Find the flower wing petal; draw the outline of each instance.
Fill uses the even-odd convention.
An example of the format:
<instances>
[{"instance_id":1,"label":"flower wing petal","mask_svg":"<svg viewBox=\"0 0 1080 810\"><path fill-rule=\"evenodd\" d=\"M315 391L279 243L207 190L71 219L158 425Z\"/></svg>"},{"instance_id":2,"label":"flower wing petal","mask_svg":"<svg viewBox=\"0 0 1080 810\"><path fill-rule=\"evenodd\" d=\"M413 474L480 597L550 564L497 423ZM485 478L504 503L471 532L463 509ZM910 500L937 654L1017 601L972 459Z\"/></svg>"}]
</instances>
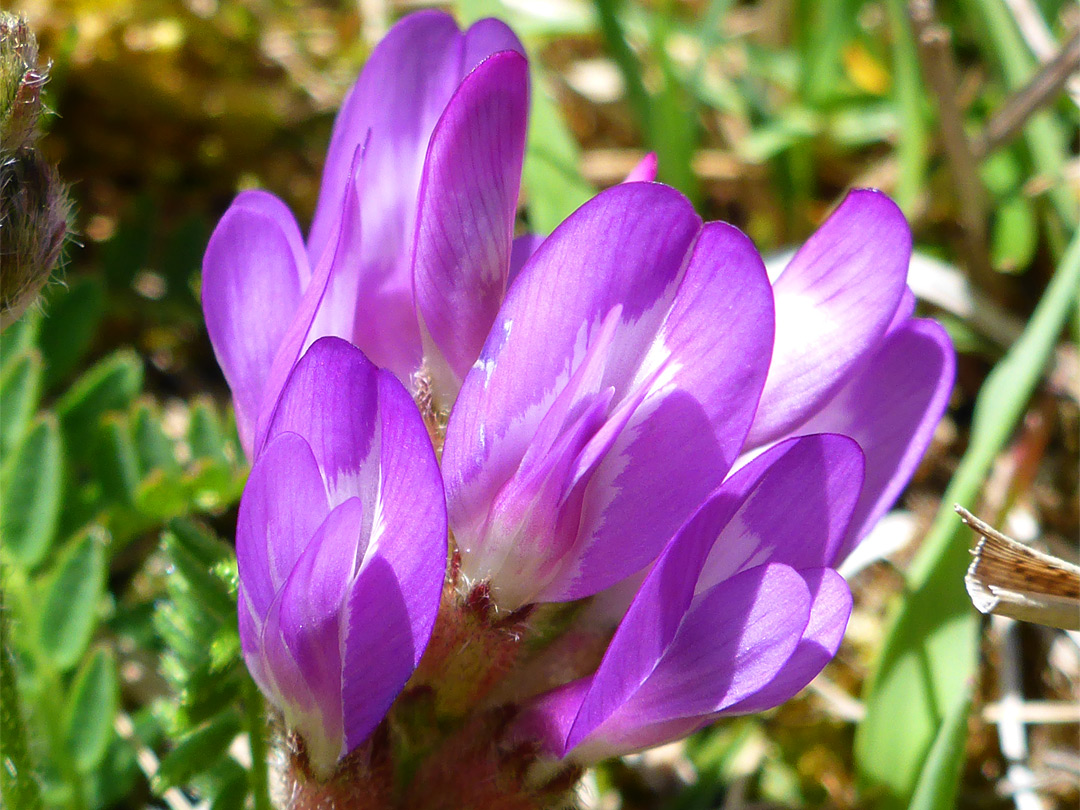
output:
<instances>
[{"instance_id":1,"label":"flower wing petal","mask_svg":"<svg viewBox=\"0 0 1080 810\"><path fill-rule=\"evenodd\" d=\"M911 233L901 211L886 195L875 191L858 190L850 193L839 207L797 253L775 281L776 335L772 364L748 444L756 447L778 438L795 429L826 402L867 355L876 350L904 296L911 249Z\"/></svg>"},{"instance_id":2,"label":"flower wing petal","mask_svg":"<svg viewBox=\"0 0 1080 810\"><path fill-rule=\"evenodd\" d=\"M835 655L840 646L852 607L851 593L844 578L833 569L821 568L800 571L814 597L808 625L794 653L777 675L770 680L766 686L724 710L722 714L742 714L763 711L787 701L804 688Z\"/></svg>"},{"instance_id":3,"label":"flower wing petal","mask_svg":"<svg viewBox=\"0 0 1080 810\"><path fill-rule=\"evenodd\" d=\"M238 514L236 547L239 576L256 617L263 622L274 597L283 586L307 544L330 510L319 467L309 445L298 435L288 432L270 442L254 464L241 500Z\"/></svg>"},{"instance_id":4,"label":"flower wing petal","mask_svg":"<svg viewBox=\"0 0 1080 810\"><path fill-rule=\"evenodd\" d=\"M955 375L955 355L945 330L933 320L913 319L892 333L881 348L823 410L808 423L804 429L836 432L851 436L861 445L866 457L865 484L845 539L833 563L842 560L872 527L898 496L911 477L928 446L947 405Z\"/></svg>"}]
</instances>

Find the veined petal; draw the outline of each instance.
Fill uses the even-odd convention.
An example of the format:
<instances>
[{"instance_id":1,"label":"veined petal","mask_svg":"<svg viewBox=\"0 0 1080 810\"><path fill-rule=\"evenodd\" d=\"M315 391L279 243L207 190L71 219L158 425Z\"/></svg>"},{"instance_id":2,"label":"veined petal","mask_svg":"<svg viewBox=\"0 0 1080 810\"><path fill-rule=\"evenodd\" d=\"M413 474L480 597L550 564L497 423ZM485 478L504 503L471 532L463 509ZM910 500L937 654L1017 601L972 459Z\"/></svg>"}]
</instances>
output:
<instances>
[{"instance_id":1,"label":"veined petal","mask_svg":"<svg viewBox=\"0 0 1080 810\"><path fill-rule=\"evenodd\" d=\"M355 333L351 338L378 366L391 368L404 382L420 366L421 342L415 311L410 268L422 166L433 129L459 83L474 67L497 50L524 50L507 26L495 20L483 20L462 34L450 16L438 11L424 11L405 17L376 47L338 114L327 157L320 196L308 241L308 249L313 265L333 241L354 151L367 141L366 166L358 191L364 230L358 265L361 276Z\"/></svg>"},{"instance_id":2,"label":"veined petal","mask_svg":"<svg viewBox=\"0 0 1080 810\"><path fill-rule=\"evenodd\" d=\"M777 675L764 687L724 710L721 714L732 715L763 711L787 701L804 688L835 655L840 646L852 607L851 593L844 578L833 569L820 568L798 571L806 581L813 598L808 625L794 653Z\"/></svg>"},{"instance_id":3,"label":"veined petal","mask_svg":"<svg viewBox=\"0 0 1080 810\"><path fill-rule=\"evenodd\" d=\"M772 304L765 268L751 242L735 228L721 223L709 223L702 229L670 312L637 370L631 389L646 385L649 392L598 467L585 494L581 524L581 551L573 569L567 571L559 600L580 598L612 584L650 563L697 505L720 484L740 450L767 373L772 334Z\"/></svg>"},{"instance_id":4,"label":"veined petal","mask_svg":"<svg viewBox=\"0 0 1080 810\"><path fill-rule=\"evenodd\" d=\"M320 336L316 331L317 327L331 328L349 323L340 308L327 302L329 291L338 292L349 289L356 279L337 281L338 276L354 272L351 263L355 260L356 232L360 224L355 218L345 221L339 216L336 221L335 242L323 252L293 317L280 342L267 375L256 425L254 446L257 454L264 444L283 388L296 363L307 348ZM365 154L358 148L353 156L352 171L354 175L358 173Z\"/></svg>"},{"instance_id":5,"label":"veined petal","mask_svg":"<svg viewBox=\"0 0 1080 810\"><path fill-rule=\"evenodd\" d=\"M424 326L425 355L440 401L451 404L461 383L479 354L505 294L525 142L529 89L527 61L516 51L506 51L489 57L467 76L449 102L432 135L421 179L413 263L416 304Z\"/></svg>"},{"instance_id":6,"label":"veined petal","mask_svg":"<svg viewBox=\"0 0 1080 810\"><path fill-rule=\"evenodd\" d=\"M844 541L830 565L841 561L873 526L900 494L918 465L946 408L955 377L955 354L945 330L934 321L914 319L893 331L880 349L862 367L828 405L805 426L804 430L837 432L853 437L863 449L866 459L865 483Z\"/></svg>"},{"instance_id":7,"label":"veined petal","mask_svg":"<svg viewBox=\"0 0 1080 810\"><path fill-rule=\"evenodd\" d=\"M682 274L684 259L701 223L686 200L674 190L658 185L628 184L606 191L571 215L536 251L510 290L480 357L466 378L450 418L442 463L452 525L458 538L467 544L482 526L495 495L516 470L540 422L587 354L589 346L600 337L605 317L618 305L622 308L601 386L615 388L615 402L626 394L648 346L665 317Z\"/></svg>"},{"instance_id":8,"label":"veined petal","mask_svg":"<svg viewBox=\"0 0 1080 810\"><path fill-rule=\"evenodd\" d=\"M303 678L307 691L318 708L318 718L298 725L307 745L309 758L318 773L326 773L347 750L344 738L342 704L343 677L342 672L343 603L362 548L360 528L363 509L359 499L353 498L342 503L327 516L300 557L282 591L278 619L281 637Z\"/></svg>"},{"instance_id":9,"label":"veined petal","mask_svg":"<svg viewBox=\"0 0 1080 810\"><path fill-rule=\"evenodd\" d=\"M301 299L302 285L310 274L297 225L286 207L273 196L261 191L249 191L239 195L215 229L203 260L202 301L207 328L216 356L233 393L238 427L245 452L252 458L255 426L272 362Z\"/></svg>"},{"instance_id":10,"label":"veined petal","mask_svg":"<svg viewBox=\"0 0 1080 810\"><path fill-rule=\"evenodd\" d=\"M773 284L776 309L776 339L769 374L748 443L750 447L760 446L791 432L823 406L863 360L876 350L904 296L911 245L910 231L901 211L886 195L873 191L859 190L850 193L841 205L797 253Z\"/></svg>"},{"instance_id":11,"label":"veined petal","mask_svg":"<svg viewBox=\"0 0 1080 810\"><path fill-rule=\"evenodd\" d=\"M269 443L254 464L241 500L238 514L236 547L239 576L255 616L263 622L275 594L281 589L310 539L331 509L315 457L306 441L295 433L285 433Z\"/></svg>"},{"instance_id":12,"label":"veined petal","mask_svg":"<svg viewBox=\"0 0 1080 810\"><path fill-rule=\"evenodd\" d=\"M444 491L435 453L422 419L410 395L398 380L385 369L378 372L379 407L381 440L380 451L381 476L375 521L369 547L369 557L377 554L391 567L400 583L411 630L413 662L417 664L430 636L441 594L447 558L447 523Z\"/></svg>"},{"instance_id":13,"label":"veined petal","mask_svg":"<svg viewBox=\"0 0 1080 810\"><path fill-rule=\"evenodd\" d=\"M445 501L437 461L424 424L410 395L389 371L379 370L377 382L381 441L379 494L366 559L348 597L344 642L343 678L350 688L344 694L345 736L350 749L363 741L378 723L419 662L434 627L442 590L447 556L447 531Z\"/></svg>"},{"instance_id":14,"label":"veined petal","mask_svg":"<svg viewBox=\"0 0 1080 810\"><path fill-rule=\"evenodd\" d=\"M268 431L269 439L281 433L290 432L302 436L310 446L324 478L333 504L338 504L350 497L360 496L369 508L375 501L379 481L378 404L377 370L359 349L338 338L327 337L317 340L295 366L284 387Z\"/></svg>"},{"instance_id":15,"label":"veined petal","mask_svg":"<svg viewBox=\"0 0 1080 810\"><path fill-rule=\"evenodd\" d=\"M862 487L865 465L862 451L855 441L846 436L831 434L817 434L787 440L770 449L739 470L721 489L748 493L720 532L702 569L696 589L699 593L740 571L771 561L784 563L798 569L821 567L831 563L842 544Z\"/></svg>"},{"instance_id":16,"label":"veined petal","mask_svg":"<svg viewBox=\"0 0 1080 810\"><path fill-rule=\"evenodd\" d=\"M610 650L596 675L566 744L569 750L588 740L604 740L609 747L641 727L683 718L699 718L721 710L759 690L777 674L792 655L808 624L812 599L805 581L793 568L773 563L744 571L694 599L671 643L643 682L605 718L591 710L594 700L609 705L602 695L612 680L600 676L604 666L617 667ZM639 628L625 620L617 633L634 633Z\"/></svg>"}]
</instances>

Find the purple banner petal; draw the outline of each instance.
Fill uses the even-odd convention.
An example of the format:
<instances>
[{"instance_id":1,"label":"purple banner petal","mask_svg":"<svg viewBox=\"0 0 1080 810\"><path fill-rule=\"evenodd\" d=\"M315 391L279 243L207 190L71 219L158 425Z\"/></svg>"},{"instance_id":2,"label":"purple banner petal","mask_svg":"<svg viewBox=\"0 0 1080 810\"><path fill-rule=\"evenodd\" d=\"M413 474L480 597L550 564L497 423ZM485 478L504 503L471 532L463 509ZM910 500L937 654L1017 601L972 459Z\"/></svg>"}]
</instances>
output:
<instances>
[{"instance_id":1,"label":"purple banner petal","mask_svg":"<svg viewBox=\"0 0 1080 810\"><path fill-rule=\"evenodd\" d=\"M789 433L825 404L867 354L876 350L904 296L912 236L902 213L886 195L873 191L859 190L849 193L841 205L797 253L773 284L776 307L776 337L773 358L758 414L748 440L749 447L760 446Z\"/></svg>"},{"instance_id":2,"label":"purple banner petal","mask_svg":"<svg viewBox=\"0 0 1080 810\"><path fill-rule=\"evenodd\" d=\"M288 210L279 200L264 192L251 191L239 195L213 232L203 260L202 301L207 328L216 356L233 393L238 427L245 452L252 458L255 427L272 361L278 350L301 299L302 284L309 273L297 226Z\"/></svg>"},{"instance_id":3,"label":"purple banner petal","mask_svg":"<svg viewBox=\"0 0 1080 810\"><path fill-rule=\"evenodd\" d=\"M449 102L432 135L421 179L413 263L416 303L425 331L425 351L440 397L449 405L479 354L505 294L524 151L528 108L528 66L524 57L511 50L490 56L466 77Z\"/></svg>"},{"instance_id":4,"label":"purple banner petal","mask_svg":"<svg viewBox=\"0 0 1080 810\"><path fill-rule=\"evenodd\" d=\"M621 307L603 364L600 386L614 388L614 403L632 392L633 380L673 301L688 251L701 223L686 200L674 190L659 185L629 184L609 190L582 207L542 243L512 287L477 364L467 376L449 422L443 462L452 525L463 548L478 546L490 506L500 488L514 475L540 423L603 332L603 324L614 309Z\"/></svg>"},{"instance_id":5,"label":"purple banner petal","mask_svg":"<svg viewBox=\"0 0 1080 810\"><path fill-rule=\"evenodd\" d=\"M320 196L308 241L308 252L314 265L334 241L354 151L366 142L365 167L358 189L364 232L356 266L360 275L354 342L380 367L389 367L404 381L420 366L421 342L413 298L411 259L422 167L432 131L461 80L492 53L504 50L524 51L516 38L502 22L484 19L462 34L450 16L438 11L424 11L409 16L394 27L375 49L337 117L325 166Z\"/></svg>"},{"instance_id":6,"label":"purple banner petal","mask_svg":"<svg viewBox=\"0 0 1080 810\"><path fill-rule=\"evenodd\" d=\"M300 670L309 693L319 708L322 724L317 733L309 729L305 737L310 756L316 760L320 751L323 768L330 766L348 750L345 746L342 706L342 610L347 591L364 545L360 530L363 508L359 499L353 498L344 502L332 511L309 542L282 590L278 621L283 641Z\"/></svg>"},{"instance_id":7,"label":"purple banner petal","mask_svg":"<svg viewBox=\"0 0 1080 810\"><path fill-rule=\"evenodd\" d=\"M793 568L780 564L770 564L744 571L694 599L673 640L641 684L605 718L592 710L594 702L611 705L604 692L613 682L602 675L605 665L614 670L617 665L609 650L585 700L566 744L569 750L591 738L617 744L640 727L683 718L699 718L725 708L762 688L779 672L795 650L808 624L812 599L805 581ZM618 633L634 634L639 628L624 622ZM626 692L624 685L614 684L618 692Z\"/></svg>"},{"instance_id":8,"label":"purple banner petal","mask_svg":"<svg viewBox=\"0 0 1080 810\"><path fill-rule=\"evenodd\" d=\"M843 541L862 487L865 465L862 451L856 442L844 435L817 434L784 441L767 451L738 472L723 489L747 490L746 481L754 481L749 493L721 531L702 569L696 588L699 593L740 571L769 561L784 563L798 569L819 567L832 563Z\"/></svg>"},{"instance_id":9,"label":"purple banner petal","mask_svg":"<svg viewBox=\"0 0 1080 810\"><path fill-rule=\"evenodd\" d=\"M583 507L578 558L564 574L564 588L544 596L554 601L579 598L600 590L648 564L696 506L719 485L742 447L767 372L772 326L771 298L765 269L751 242L738 230L719 222L704 226L669 315L641 363L635 380L647 385L648 393L591 478Z\"/></svg>"}]
</instances>

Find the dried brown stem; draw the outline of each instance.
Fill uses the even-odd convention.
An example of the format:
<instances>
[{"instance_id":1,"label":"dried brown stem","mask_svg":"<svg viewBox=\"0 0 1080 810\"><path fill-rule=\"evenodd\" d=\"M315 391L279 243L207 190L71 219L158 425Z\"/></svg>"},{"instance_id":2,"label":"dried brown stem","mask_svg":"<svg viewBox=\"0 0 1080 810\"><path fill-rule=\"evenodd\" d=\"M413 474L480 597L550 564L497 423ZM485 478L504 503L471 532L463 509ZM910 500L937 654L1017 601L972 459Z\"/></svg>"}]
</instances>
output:
<instances>
[{"instance_id":1,"label":"dried brown stem","mask_svg":"<svg viewBox=\"0 0 1080 810\"><path fill-rule=\"evenodd\" d=\"M958 92L957 71L952 52L950 32L936 21L931 0L913 0L909 5L909 13L915 34L922 71L935 97L942 141L948 165L954 181L960 205L960 217L969 267L974 281L981 287L992 293L1000 293L1003 285L1001 277L991 268L987 237L988 209L985 191L980 178L976 159L964 129L962 112L957 104Z\"/></svg>"},{"instance_id":2,"label":"dried brown stem","mask_svg":"<svg viewBox=\"0 0 1080 810\"><path fill-rule=\"evenodd\" d=\"M981 159L1015 138L1031 116L1050 103L1063 92L1068 81L1080 68L1080 31L1077 31L1061 50L1038 71L1028 84L1013 94L991 118L980 136L971 146L976 159Z\"/></svg>"}]
</instances>

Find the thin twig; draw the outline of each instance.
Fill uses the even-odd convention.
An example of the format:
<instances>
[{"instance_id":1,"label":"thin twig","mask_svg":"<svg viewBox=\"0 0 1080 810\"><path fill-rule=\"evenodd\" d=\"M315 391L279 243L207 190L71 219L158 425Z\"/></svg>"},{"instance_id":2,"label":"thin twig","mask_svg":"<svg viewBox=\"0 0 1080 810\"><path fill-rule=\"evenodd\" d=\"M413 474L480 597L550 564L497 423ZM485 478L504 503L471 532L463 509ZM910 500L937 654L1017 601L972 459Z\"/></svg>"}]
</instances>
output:
<instances>
[{"instance_id":1,"label":"thin twig","mask_svg":"<svg viewBox=\"0 0 1080 810\"><path fill-rule=\"evenodd\" d=\"M980 159L1008 143L1019 133L1030 117L1055 99L1065 88L1070 79L1080 70L1080 30L1074 34L1066 45L1036 73L1029 83L1012 95L1000 109L992 116L981 135L971 146L976 158Z\"/></svg>"},{"instance_id":2,"label":"thin twig","mask_svg":"<svg viewBox=\"0 0 1080 810\"><path fill-rule=\"evenodd\" d=\"M1007 718L1014 722L1018 720L1027 725L1043 725L1080 724L1080 707L1074 701L1025 701L1017 707L1006 706L999 702L988 703L983 708L981 715L985 722L993 724L1002 722Z\"/></svg>"},{"instance_id":3,"label":"thin twig","mask_svg":"<svg viewBox=\"0 0 1080 810\"><path fill-rule=\"evenodd\" d=\"M1002 664L999 672L1001 681L1002 695L1000 702L1001 716L998 721L998 735L1002 753L1008 763L1006 778L1012 787L1013 800L1017 810L1044 810L1044 804L1034 789L1035 777L1027 764L1028 750L1026 731L1019 715L1023 699L1020 680L1019 644L1017 623L1011 619L995 616L992 623L1000 632L1002 640Z\"/></svg>"},{"instance_id":4,"label":"thin twig","mask_svg":"<svg viewBox=\"0 0 1080 810\"><path fill-rule=\"evenodd\" d=\"M951 49L950 32L936 21L931 0L913 0L909 5L909 13L917 41L919 57L926 80L935 96L943 145L960 204L960 217L971 274L980 286L991 292L1001 292L1002 280L991 267L987 238L988 207L976 160L964 129L962 113L957 105L958 89L957 72Z\"/></svg>"}]
</instances>

